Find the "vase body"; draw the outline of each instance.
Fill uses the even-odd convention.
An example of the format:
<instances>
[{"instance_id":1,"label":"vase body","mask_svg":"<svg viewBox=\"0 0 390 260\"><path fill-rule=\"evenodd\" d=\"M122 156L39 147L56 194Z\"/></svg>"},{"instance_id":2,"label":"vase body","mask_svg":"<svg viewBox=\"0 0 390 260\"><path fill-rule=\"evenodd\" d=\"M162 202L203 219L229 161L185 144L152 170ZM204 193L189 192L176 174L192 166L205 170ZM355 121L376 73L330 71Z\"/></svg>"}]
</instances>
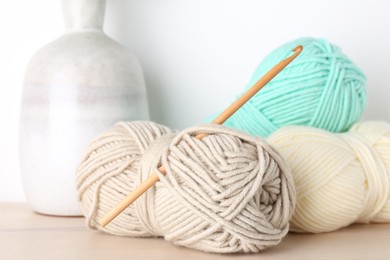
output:
<instances>
[{"instance_id":1,"label":"vase body","mask_svg":"<svg viewBox=\"0 0 390 260\"><path fill-rule=\"evenodd\" d=\"M85 147L91 139L118 121L145 120L149 118L146 90L142 70L136 58L125 50L120 44L106 36L102 30L105 2L100 0L62 0L66 29L64 34L38 51L29 62L24 79L20 127L20 162L24 190L28 201L35 212L52 215L72 216L81 215L76 193L75 172Z\"/></svg>"}]
</instances>

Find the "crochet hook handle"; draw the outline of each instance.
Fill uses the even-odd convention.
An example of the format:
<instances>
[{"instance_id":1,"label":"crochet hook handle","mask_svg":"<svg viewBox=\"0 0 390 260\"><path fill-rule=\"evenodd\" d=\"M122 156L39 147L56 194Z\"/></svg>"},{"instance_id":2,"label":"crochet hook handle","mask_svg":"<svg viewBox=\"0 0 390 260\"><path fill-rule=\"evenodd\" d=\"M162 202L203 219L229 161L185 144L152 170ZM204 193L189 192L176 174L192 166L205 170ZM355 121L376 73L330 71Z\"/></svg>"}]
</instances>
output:
<instances>
[{"instance_id":1,"label":"crochet hook handle","mask_svg":"<svg viewBox=\"0 0 390 260\"><path fill-rule=\"evenodd\" d=\"M292 61L302 52L303 48L301 44L293 49L294 54L280 62L276 65L259 80L245 93L237 100L218 116L212 123L218 124L222 124L241 107L270 81ZM153 173L124 199L114 208L103 217L99 222L100 225L104 227L109 223L151 187L159 180L158 174ZM196 135L196 139L201 139L208 135L206 133L203 133ZM164 167L160 165L159 170L160 172L165 175L166 171Z\"/></svg>"}]
</instances>

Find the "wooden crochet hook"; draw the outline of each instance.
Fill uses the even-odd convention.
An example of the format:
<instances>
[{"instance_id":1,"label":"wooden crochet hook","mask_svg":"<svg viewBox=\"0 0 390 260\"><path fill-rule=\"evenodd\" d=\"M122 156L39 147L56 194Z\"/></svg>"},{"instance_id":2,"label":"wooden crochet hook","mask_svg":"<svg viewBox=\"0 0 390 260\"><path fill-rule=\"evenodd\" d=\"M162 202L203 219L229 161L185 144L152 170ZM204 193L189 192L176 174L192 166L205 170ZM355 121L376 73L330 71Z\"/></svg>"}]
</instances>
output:
<instances>
[{"instance_id":1,"label":"wooden crochet hook","mask_svg":"<svg viewBox=\"0 0 390 260\"><path fill-rule=\"evenodd\" d=\"M259 80L245 93L241 97L218 116L212 123L218 124L222 124L241 107L270 81L292 61L302 52L303 48L301 44L293 49L295 53L289 57L282 61L276 65ZM138 198L158 181L159 181L159 176L155 173L151 175L135 189L130 193L114 208L103 217L99 222L100 225L104 227L129 206ZM199 140L207 136L207 133L197 134L196 137ZM160 165L159 170L160 172L165 175L166 171L164 167Z\"/></svg>"}]
</instances>

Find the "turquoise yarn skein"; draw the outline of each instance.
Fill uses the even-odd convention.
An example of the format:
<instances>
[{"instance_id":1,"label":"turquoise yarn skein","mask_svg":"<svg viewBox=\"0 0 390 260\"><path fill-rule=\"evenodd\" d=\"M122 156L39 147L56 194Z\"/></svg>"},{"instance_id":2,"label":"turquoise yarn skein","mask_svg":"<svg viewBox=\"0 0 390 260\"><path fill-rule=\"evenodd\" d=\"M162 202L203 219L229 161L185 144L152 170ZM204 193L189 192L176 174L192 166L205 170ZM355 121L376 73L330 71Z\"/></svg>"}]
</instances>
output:
<instances>
[{"instance_id":1,"label":"turquoise yarn skein","mask_svg":"<svg viewBox=\"0 0 390 260\"><path fill-rule=\"evenodd\" d=\"M257 68L246 89L250 87L276 64L291 55L291 50L298 45L302 45L305 49L298 57L228 120L224 125L237 129L242 130L252 135L266 137L281 127L289 125L300 125L321 128L334 132L340 132L347 131L352 125L358 121L364 110L366 102L366 93L365 89L366 79L362 71L336 46L323 39L301 38L284 45L270 53Z\"/></svg>"}]
</instances>

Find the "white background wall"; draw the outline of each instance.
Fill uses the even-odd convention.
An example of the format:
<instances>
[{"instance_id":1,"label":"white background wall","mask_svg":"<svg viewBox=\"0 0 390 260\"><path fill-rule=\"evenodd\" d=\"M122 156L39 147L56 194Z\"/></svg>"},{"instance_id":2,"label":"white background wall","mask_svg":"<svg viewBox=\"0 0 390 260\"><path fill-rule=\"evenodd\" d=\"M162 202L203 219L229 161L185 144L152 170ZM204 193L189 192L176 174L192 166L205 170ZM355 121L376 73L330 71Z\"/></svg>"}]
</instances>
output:
<instances>
[{"instance_id":1,"label":"white background wall","mask_svg":"<svg viewBox=\"0 0 390 260\"><path fill-rule=\"evenodd\" d=\"M200 122L207 116L226 107L236 96L247 82L256 66L267 53L285 42L304 36L324 37L341 47L363 70L368 78L368 106L363 119L382 119L390 122L390 2L385 0L333 0L321 1L299 0L184 0L108 0L105 28L106 33L134 51L143 66L148 87L151 115L153 120L175 128L182 128ZM18 120L23 73L28 60L36 50L61 34L63 26L59 1L47 0L23 1L2 1L0 12L0 201L25 201L21 184L18 163Z\"/></svg>"}]
</instances>

